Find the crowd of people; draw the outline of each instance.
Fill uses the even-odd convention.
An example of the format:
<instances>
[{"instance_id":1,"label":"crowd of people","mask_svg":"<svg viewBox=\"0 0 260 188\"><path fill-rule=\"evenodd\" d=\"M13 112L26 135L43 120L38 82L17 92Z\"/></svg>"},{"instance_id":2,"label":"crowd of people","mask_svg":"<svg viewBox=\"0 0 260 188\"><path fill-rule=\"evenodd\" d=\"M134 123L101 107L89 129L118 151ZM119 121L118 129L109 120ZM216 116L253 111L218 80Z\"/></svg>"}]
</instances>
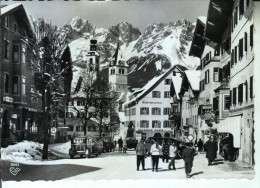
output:
<instances>
[{"instance_id":1,"label":"crowd of people","mask_svg":"<svg viewBox=\"0 0 260 188\"><path fill-rule=\"evenodd\" d=\"M136 148L137 162L137 172L140 168L140 165L142 165L142 170L146 170L145 167L145 160L147 153L150 152L151 156L152 164L152 172L158 172L158 168L160 156L161 156L163 162L169 163L167 168L170 170L176 170L175 164L175 160L178 154L179 156L180 154L184 162L186 177L190 179L193 165L194 158L197 149L200 153L205 151L209 166L213 165L217 157L218 149L221 155L226 147L233 147L232 143L226 141L231 138L226 138L226 140L222 139L220 141L220 149L218 146L218 142L214 136L210 136L209 139L204 143L200 138L197 144L193 146L193 143L189 142L185 144L185 147L179 155L178 147L173 143L168 143L167 140L161 145L154 140L152 140L152 144L149 152L147 148L145 144L145 140L141 139L138 144ZM224 159L229 158L231 150L228 152L224 152Z\"/></svg>"}]
</instances>

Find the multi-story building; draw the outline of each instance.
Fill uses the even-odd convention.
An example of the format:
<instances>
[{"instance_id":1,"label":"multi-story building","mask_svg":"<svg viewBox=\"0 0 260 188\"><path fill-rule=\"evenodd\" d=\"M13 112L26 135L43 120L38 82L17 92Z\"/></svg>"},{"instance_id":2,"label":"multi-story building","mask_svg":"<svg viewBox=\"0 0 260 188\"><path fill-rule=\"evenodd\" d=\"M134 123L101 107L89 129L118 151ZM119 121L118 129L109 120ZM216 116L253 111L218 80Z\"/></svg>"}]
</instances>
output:
<instances>
[{"instance_id":1,"label":"multi-story building","mask_svg":"<svg viewBox=\"0 0 260 188\"><path fill-rule=\"evenodd\" d=\"M253 4L252 0L235 0L231 9L230 10L231 14L230 18L231 42L231 51L230 74L230 105L229 118L222 122L218 127L218 132L226 132L233 136L233 146L238 149L238 159L248 164L254 164L254 89L254 44L253 37L254 33L253 20Z\"/></svg>"},{"instance_id":2,"label":"multi-story building","mask_svg":"<svg viewBox=\"0 0 260 188\"><path fill-rule=\"evenodd\" d=\"M197 138L198 124L198 99L199 91L200 75L201 71L199 70L186 70L183 75L182 79L181 88L179 94L179 95L181 99L181 124L184 138L189 141L196 142Z\"/></svg>"},{"instance_id":3,"label":"multi-story building","mask_svg":"<svg viewBox=\"0 0 260 188\"><path fill-rule=\"evenodd\" d=\"M175 121L174 122L174 137L178 139L180 139L183 135L181 123L181 98L179 94L181 89L182 80L184 72L187 68L181 66L177 66L175 70L171 80L170 94L171 96L171 112L169 115L169 120Z\"/></svg>"},{"instance_id":4,"label":"multi-story building","mask_svg":"<svg viewBox=\"0 0 260 188\"><path fill-rule=\"evenodd\" d=\"M35 42L34 33L34 29L31 18L29 16L23 5L19 4L13 5L5 6L1 5L0 26L0 80L1 84L0 93L0 123L2 126L1 138L3 139L3 144L9 140L36 139L41 142L41 122L37 116L37 114L41 108L41 101L35 98L30 94L37 91L36 85L34 79L34 69L32 69L32 62L30 58L30 53L32 53L32 46Z\"/></svg>"},{"instance_id":5,"label":"multi-story building","mask_svg":"<svg viewBox=\"0 0 260 188\"><path fill-rule=\"evenodd\" d=\"M219 135L229 136L232 140L233 147L237 153L238 160L242 161L249 164L254 164L254 72L254 55L253 50L254 46L253 41L253 2L250 0L221 1L215 0L210 0L207 18L205 24L201 21L197 21L197 25L195 31L193 41L190 52L190 54L201 58L201 77L199 101L201 103L198 110L200 126L199 137L203 137L203 134L214 133L218 132ZM207 123L211 128L206 127Z\"/></svg>"},{"instance_id":6,"label":"multi-story building","mask_svg":"<svg viewBox=\"0 0 260 188\"><path fill-rule=\"evenodd\" d=\"M164 136L168 137L173 136L174 132L174 127L175 125L173 120L169 120L169 116L172 110L171 102L172 102L170 93L171 81L173 74L180 69L181 66L176 65L168 70L160 76L154 78L147 83L144 87L139 90L135 91L130 97L129 101L124 104L125 115L125 119L124 126L128 127L129 123L133 124L137 133L141 133L147 137L154 136Z\"/></svg>"}]
</instances>

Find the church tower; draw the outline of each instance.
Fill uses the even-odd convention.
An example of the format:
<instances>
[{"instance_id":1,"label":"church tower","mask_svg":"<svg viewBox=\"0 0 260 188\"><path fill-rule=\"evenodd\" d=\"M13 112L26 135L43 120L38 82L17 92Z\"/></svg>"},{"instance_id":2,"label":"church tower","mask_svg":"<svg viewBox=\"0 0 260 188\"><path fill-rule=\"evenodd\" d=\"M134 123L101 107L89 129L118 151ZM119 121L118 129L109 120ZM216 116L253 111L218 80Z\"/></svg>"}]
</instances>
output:
<instances>
[{"instance_id":1,"label":"church tower","mask_svg":"<svg viewBox=\"0 0 260 188\"><path fill-rule=\"evenodd\" d=\"M86 63L89 68L89 71L92 71L99 72L99 53L97 51L97 40L92 39L91 41L90 39L90 49L86 57Z\"/></svg>"},{"instance_id":2,"label":"church tower","mask_svg":"<svg viewBox=\"0 0 260 188\"><path fill-rule=\"evenodd\" d=\"M127 71L128 66L125 60L118 44L118 45L112 60L110 63L109 68L109 81L111 88L118 92L127 92L128 88Z\"/></svg>"}]
</instances>

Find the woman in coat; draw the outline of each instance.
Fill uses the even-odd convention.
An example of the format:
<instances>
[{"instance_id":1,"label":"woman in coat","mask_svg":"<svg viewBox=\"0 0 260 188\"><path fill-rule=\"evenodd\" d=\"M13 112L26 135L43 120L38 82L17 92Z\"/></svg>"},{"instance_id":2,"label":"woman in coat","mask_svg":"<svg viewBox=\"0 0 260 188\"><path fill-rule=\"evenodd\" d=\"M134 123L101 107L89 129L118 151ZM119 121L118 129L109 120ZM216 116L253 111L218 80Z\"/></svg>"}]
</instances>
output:
<instances>
[{"instance_id":1,"label":"woman in coat","mask_svg":"<svg viewBox=\"0 0 260 188\"><path fill-rule=\"evenodd\" d=\"M165 140L164 144L163 142L162 150L162 154L163 154L162 158L162 162L166 161L166 163L168 163L169 157L169 145L166 139Z\"/></svg>"},{"instance_id":2,"label":"woman in coat","mask_svg":"<svg viewBox=\"0 0 260 188\"><path fill-rule=\"evenodd\" d=\"M142 165L142 169L145 170L145 156L147 151L146 146L144 140L141 139L137 145L136 149L137 161L137 171L139 171L140 162Z\"/></svg>"},{"instance_id":3,"label":"woman in coat","mask_svg":"<svg viewBox=\"0 0 260 188\"><path fill-rule=\"evenodd\" d=\"M160 150L162 148L157 142L153 141L153 145L151 147L150 151L152 158L152 170L153 172L155 167L156 171L157 173L158 171L158 166L159 162Z\"/></svg>"},{"instance_id":4,"label":"woman in coat","mask_svg":"<svg viewBox=\"0 0 260 188\"><path fill-rule=\"evenodd\" d=\"M172 143L169 148L169 156L171 161L170 162L168 166L169 171L171 168L171 166L173 166L173 170L176 170L175 165L175 160L177 149L176 145L173 143Z\"/></svg>"},{"instance_id":5,"label":"woman in coat","mask_svg":"<svg viewBox=\"0 0 260 188\"><path fill-rule=\"evenodd\" d=\"M209 166L212 165L213 160L214 161L216 157L216 153L218 149L218 146L216 141L214 141L214 137L212 136L210 136L210 140L207 143L207 150L206 157L208 160L208 164Z\"/></svg>"}]
</instances>

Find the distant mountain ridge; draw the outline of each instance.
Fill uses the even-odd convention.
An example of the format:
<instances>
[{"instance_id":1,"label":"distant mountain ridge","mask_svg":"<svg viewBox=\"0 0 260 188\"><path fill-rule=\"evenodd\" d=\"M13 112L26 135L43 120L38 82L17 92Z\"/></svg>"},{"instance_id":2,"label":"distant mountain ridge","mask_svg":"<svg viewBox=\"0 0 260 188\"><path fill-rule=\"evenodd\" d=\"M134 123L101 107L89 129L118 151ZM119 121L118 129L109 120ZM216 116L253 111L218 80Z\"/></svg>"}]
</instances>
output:
<instances>
[{"instance_id":1,"label":"distant mountain ridge","mask_svg":"<svg viewBox=\"0 0 260 188\"><path fill-rule=\"evenodd\" d=\"M77 74L83 61L85 56L89 50L90 39L97 39L98 51L100 55L100 63L102 68L106 68L112 59L118 43L126 61L129 63L129 74L128 78L130 87L141 87L154 77L174 65L179 64L188 68L189 69L195 69L199 64L199 59L188 56L194 28L194 25L190 22L184 19L169 23L157 23L149 25L142 34L139 29L126 22L120 23L107 29L97 27L90 23L90 22L79 17L75 17L62 27L60 31L69 42L69 46L70 46L75 70L73 74Z\"/></svg>"}]
</instances>

